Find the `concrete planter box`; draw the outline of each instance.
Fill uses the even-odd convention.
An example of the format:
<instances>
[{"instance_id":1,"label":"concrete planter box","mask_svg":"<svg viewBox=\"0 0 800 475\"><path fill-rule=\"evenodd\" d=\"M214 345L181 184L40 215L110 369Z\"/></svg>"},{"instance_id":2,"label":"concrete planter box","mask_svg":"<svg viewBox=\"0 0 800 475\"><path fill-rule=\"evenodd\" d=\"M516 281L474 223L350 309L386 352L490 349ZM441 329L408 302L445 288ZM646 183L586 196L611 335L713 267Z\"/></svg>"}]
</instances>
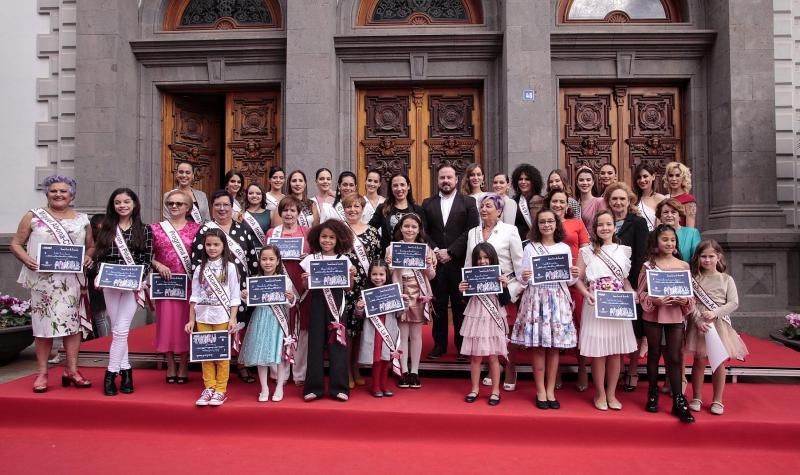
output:
<instances>
[{"instance_id":1,"label":"concrete planter box","mask_svg":"<svg viewBox=\"0 0 800 475\"><path fill-rule=\"evenodd\" d=\"M34 340L32 333L32 329L31 325L26 325L22 326L5 328L0 328L0 365L6 364L16 358L19 353L30 345Z\"/></svg>"}]
</instances>

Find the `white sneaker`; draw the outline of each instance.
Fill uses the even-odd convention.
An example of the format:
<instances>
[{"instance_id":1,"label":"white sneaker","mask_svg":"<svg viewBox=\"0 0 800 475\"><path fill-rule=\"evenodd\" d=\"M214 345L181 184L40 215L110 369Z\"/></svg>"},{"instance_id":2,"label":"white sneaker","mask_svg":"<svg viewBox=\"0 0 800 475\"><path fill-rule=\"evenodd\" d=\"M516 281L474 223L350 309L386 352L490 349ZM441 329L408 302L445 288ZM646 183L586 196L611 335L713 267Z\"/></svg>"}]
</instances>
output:
<instances>
[{"instance_id":1,"label":"white sneaker","mask_svg":"<svg viewBox=\"0 0 800 475\"><path fill-rule=\"evenodd\" d=\"M258 396L258 402L267 402L269 399L269 392L260 392Z\"/></svg>"},{"instance_id":2,"label":"white sneaker","mask_svg":"<svg viewBox=\"0 0 800 475\"><path fill-rule=\"evenodd\" d=\"M226 393L224 392L215 392L208 403L208 405L213 406L220 406L224 404L224 403L227 399Z\"/></svg>"},{"instance_id":3,"label":"white sneaker","mask_svg":"<svg viewBox=\"0 0 800 475\"><path fill-rule=\"evenodd\" d=\"M211 400L214 395L214 389L208 388L203 390L200 397L195 404L198 406L208 406Z\"/></svg>"}]
</instances>

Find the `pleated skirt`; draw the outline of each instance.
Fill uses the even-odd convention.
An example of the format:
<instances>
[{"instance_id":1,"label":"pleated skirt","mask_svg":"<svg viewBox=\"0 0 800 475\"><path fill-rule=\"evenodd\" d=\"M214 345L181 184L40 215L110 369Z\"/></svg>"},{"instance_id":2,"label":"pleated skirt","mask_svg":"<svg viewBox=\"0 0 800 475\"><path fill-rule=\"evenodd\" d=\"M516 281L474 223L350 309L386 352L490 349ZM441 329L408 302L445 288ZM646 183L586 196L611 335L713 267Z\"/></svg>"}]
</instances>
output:
<instances>
[{"instance_id":1,"label":"pleated skirt","mask_svg":"<svg viewBox=\"0 0 800 475\"><path fill-rule=\"evenodd\" d=\"M579 338L580 355L588 357L601 357L619 354L626 354L637 350L637 344L631 321L621 320L599 319L595 317L595 307L589 303L588 299L584 299L582 314L582 323Z\"/></svg>"}]
</instances>

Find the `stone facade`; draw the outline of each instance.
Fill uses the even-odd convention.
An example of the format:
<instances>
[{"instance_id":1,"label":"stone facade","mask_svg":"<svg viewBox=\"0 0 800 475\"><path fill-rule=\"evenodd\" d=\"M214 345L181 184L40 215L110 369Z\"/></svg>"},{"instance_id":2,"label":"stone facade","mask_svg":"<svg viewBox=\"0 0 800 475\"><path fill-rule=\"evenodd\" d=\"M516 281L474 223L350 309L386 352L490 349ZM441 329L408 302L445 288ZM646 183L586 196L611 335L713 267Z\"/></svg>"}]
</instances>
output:
<instances>
[{"instance_id":1,"label":"stone facade","mask_svg":"<svg viewBox=\"0 0 800 475\"><path fill-rule=\"evenodd\" d=\"M157 219L161 208L162 94L176 88L254 86L279 87L282 93L282 154L285 167L311 171L323 165L338 171L356 167L356 89L360 84L401 86L469 82L483 85L483 159L487 173L506 170L528 161L544 171L558 167L559 133L559 91L564 85L667 82L681 85L683 97L684 156L693 173L693 192L700 202L698 227L730 249L729 261L740 288L741 305L737 325L764 335L788 309L797 305L798 233L785 227L788 205L786 186L791 186L792 206L796 206L796 175L793 151L779 135L778 166L776 171L772 17L752 14L774 7L769 0L682 2L682 22L671 24L558 24L558 1L483 1L483 24L463 26L356 27L359 0L282 0L282 28L259 30L163 32L162 24L171 0L60 0L39 0L47 4L76 7L75 101L60 113L74 112L74 170L83 187L77 205L88 211L102 209L112 188L129 185L143 197L145 219ZM784 46L787 25L774 38L778 60L790 59L792 49ZM786 113L787 88L779 88L779 114ZM775 2L775 11L792 14L792 1ZM791 121L779 117L779 131L790 131ZM523 100L523 90L535 90L535 101ZM776 175L782 192L776 194Z\"/></svg>"}]
</instances>

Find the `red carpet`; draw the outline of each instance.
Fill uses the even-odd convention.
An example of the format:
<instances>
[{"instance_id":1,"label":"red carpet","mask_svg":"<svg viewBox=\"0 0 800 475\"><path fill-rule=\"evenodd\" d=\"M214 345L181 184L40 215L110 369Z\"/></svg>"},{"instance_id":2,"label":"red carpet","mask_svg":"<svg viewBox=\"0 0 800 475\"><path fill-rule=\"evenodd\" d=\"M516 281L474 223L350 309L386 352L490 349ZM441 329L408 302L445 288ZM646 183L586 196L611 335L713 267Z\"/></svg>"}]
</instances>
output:
<instances>
[{"instance_id":1,"label":"red carpet","mask_svg":"<svg viewBox=\"0 0 800 475\"><path fill-rule=\"evenodd\" d=\"M503 473L529 471L616 473L621 471L662 472L673 470L714 473L795 472L800 425L796 407L800 385L728 384L726 394L726 415L719 418L702 411L695 425L684 425L668 414L669 398L661 398L661 414L648 414L643 409L645 391L618 395L625 406L621 413L596 411L591 404L592 392L558 391L563 409L543 411L533 408L533 383L523 380L515 393L503 393L503 403L497 407L486 406L487 390L475 405L461 402L469 384L466 380L424 378L422 390L397 390L395 398L375 400L363 389L356 390L347 404L328 400L304 403L297 388L288 385L286 399L279 403L256 403L257 386L231 380L230 400L221 408L197 408L192 405L202 386L197 372L187 386L163 384L163 373L153 370L135 370L136 394L104 397L99 387L103 370L89 367L83 371L98 387L86 390L56 387L60 369L51 372L51 390L38 396L30 391L32 376L0 386L0 455L4 455L4 473L179 473L221 471L225 473L353 473L376 472ZM704 400L711 402L711 384L705 385Z\"/></svg>"},{"instance_id":2,"label":"red carpet","mask_svg":"<svg viewBox=\"0 0 800 475\"><path fill-rule=\"evenodd\" d=\"M800 368L800 353L781 345L776 342L743 334L742 337L749 349L750 354L745 362L737 361L730 361L728 366L735 367L768 368ZM154 353L155 324L151 324L131 330L129 337L129 353ZM110 346L111 337L106 337L86 342L81 345L81 353L93 352L107 353ZM433 347L433 342L429 327L423 330L423 362L430 362L435 360L425 360L425 356ZM530 364L530 352L516 350L512 352L517 356L517 361L523 364ZM455 363L455 352L451 345L449 354L435 361L445 363ZM562 355L561 364L576 364L576 358L570 353ZM691 357L687 357L687 363L691 364ZM641 363L644 367L646 363L643 359Z\"/></svg>"}]
</instances>

